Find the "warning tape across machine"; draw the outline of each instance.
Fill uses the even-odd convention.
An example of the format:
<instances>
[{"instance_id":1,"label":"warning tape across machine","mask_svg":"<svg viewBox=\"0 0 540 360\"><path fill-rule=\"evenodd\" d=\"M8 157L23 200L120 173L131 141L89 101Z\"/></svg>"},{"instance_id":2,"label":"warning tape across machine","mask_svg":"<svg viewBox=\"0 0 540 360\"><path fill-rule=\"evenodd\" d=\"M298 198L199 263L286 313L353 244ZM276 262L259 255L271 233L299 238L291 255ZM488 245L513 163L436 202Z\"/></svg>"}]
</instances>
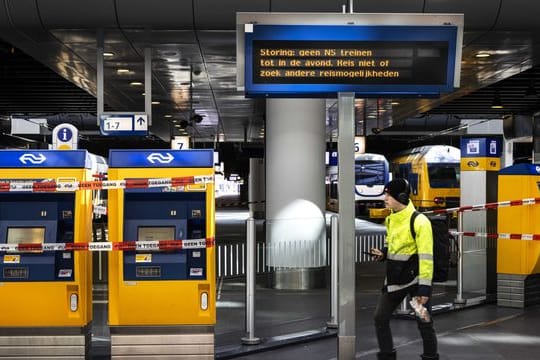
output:
<instances>
[{"instance_id":1,"label":"warning tape across machine","mask_svg":"<svg viewBox=\"0 0 540 360\"><path fill-rule=\"evenodd\" d=\"M0 244L0 252L34 252L57 251L97 251L101 252L116 251L148 251L169 250L202 249L214 246L215 242L214 238L203 238L199 239L175 240L143 241L104 242L56 243L30 243L8 244Z\"/></svg>"},{"instance_id":2,"label":"warning tape across machine","mask_svg":"<svg viewBox=\"0 0 540 360\"><path fill-rule=\"evenodd\" d=\"M22 180L10 181L0 181L0 192L69 192L81 190L106 190L119 189L142 188L171 187L179 187L183 186L205 184L214 182L213 176L204 175L202 176L192 176L184 177L162 178L134 179L95 181L26 181Z\"/></svg>"}]
</instances>

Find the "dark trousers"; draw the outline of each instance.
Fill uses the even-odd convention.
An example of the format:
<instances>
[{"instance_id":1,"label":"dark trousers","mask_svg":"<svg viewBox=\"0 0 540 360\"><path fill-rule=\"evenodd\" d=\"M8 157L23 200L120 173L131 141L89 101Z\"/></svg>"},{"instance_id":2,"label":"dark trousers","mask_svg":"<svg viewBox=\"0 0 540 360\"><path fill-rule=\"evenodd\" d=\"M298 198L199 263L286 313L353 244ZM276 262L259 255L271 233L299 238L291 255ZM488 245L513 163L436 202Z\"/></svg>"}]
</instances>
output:
<instances>
[{"instance_id":1,"label":"dark trousers","mask_svg":"<svg viewBox=\"0 0 540 360\"><path fill-rule=\"evenodd\" d=\"M417 286L412 286L405 289L393 293L383 292L380 298L374 314L374 319L377 338L381 353L390 353L394 351L393 340L390 325L390 319L394 311L408 294L414 296ZM423 355L428 356L437 356L437 338L433 326L432 316L431 320L428 324L417 319L417 323L423 342ZM431 316L431 302L431 300L426 305Z\"/></svg>"}]
</instances>

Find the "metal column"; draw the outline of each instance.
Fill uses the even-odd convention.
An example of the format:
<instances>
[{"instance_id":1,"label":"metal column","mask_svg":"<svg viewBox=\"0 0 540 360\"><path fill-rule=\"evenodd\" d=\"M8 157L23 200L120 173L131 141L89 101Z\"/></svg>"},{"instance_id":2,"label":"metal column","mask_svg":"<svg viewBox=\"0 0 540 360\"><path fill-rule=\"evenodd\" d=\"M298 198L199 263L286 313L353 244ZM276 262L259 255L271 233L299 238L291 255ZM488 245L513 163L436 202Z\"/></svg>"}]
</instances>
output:
<instances>
[{"instance_id":1,"label":"metal column","mask_svg":"<svg viewBox=\"0 0 540 360\"><path fill-rule=\"evenodd\" d=\"M338 359L353 359L355 355L356 330L355 321L355 278L354 245L355 225L354 191L354 103L355 93L338 93L338 100L338 155L338 189L340 222L339 227L339 276L339 304L338 321L339 325L338 334Z\"/></svg>"}]
</instances>

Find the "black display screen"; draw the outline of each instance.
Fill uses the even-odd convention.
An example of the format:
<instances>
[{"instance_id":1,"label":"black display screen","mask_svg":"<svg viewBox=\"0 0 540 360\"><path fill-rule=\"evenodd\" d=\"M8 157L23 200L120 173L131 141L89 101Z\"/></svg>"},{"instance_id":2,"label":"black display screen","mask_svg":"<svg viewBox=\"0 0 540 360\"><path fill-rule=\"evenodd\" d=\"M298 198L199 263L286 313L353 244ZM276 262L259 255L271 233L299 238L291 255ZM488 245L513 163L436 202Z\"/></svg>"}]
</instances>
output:
<instances>
[{"instance_id":1,"label":"black display screen","mask_svg":"<svg viewBox=\"0 0 540 360\"><path fill-rule=\"evenodd\" d=\"M406 85L443 85L447 83L448 41L321 41L253 40L253 84L334 84L383 85L399 84Z\"/></svg>"}]
</instances>

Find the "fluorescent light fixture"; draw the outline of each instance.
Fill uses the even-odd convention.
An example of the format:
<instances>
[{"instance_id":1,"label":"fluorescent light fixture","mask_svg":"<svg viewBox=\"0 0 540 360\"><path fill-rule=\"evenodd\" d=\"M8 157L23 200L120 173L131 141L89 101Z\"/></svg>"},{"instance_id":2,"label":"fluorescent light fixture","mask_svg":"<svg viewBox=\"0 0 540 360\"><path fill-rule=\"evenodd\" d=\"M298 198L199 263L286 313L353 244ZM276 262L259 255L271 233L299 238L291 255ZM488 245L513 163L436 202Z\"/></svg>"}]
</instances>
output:
<instances>
[{"instance_id":1,"label":"fluorescent light fixture","mask_svg":"<svg viewBox=\"0 0 540 360\"><path fill-rule=\"evenodd\" d=\"M500 95L498 90L496 90L495 93L491 106L492 109L500 109L504 108L503 104L502 103Z\"/></svg>"},{"instance_id":2,"label":"fluorescent light fixture","mask_svg":"<svg viewBox=\"0 0 540 360\"><path fill-rule=\"evenodd\" d=\"M129 84L132 86L142 86L143 84L143 83L138 81L134 81Z\"/></svg>"}]
</instances>

